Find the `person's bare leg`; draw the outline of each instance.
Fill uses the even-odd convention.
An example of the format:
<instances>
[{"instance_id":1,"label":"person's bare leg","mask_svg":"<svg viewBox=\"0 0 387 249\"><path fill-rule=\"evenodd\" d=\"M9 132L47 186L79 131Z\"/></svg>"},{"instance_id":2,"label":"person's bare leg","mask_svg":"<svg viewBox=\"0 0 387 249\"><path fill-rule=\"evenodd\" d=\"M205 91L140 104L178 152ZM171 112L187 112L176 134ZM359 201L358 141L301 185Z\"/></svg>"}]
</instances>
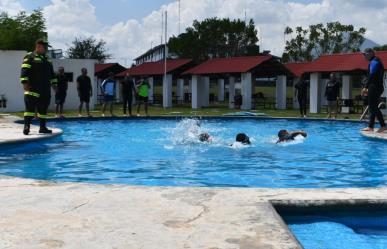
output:
<instances>
[{"instance_id":1,"label":"person's bare leg","mask_svg":"<svg viewBox=\"0 0 387 249\"><path fill-rule=\"evenodd\" d=\"M83 102L80 102L79 109L79 116L82 116Z\"/></svg>"},{"instance_id":2,"label":"person's bare leg","mask_svg":"<svg viewBox=\"0 0 387 249\"><path fill-rule=\"evenodd\" d=\"M103 103L102 108L102 116L105 116L106 107L106 103Z\"/></svg>"},{"instance_id":3,"label":"person's bare leg","mask_svg":"<svg viewBox=\"0 0 387 249\"><path fill-rule=\"evenodd\" d=\"M60 104L59 108L60 116L61 117L63 117L63 104Z\"/></svg>"},{"instance_id":4,"label":"person's bare leg","mask_svg":"<svg viewBox=\"0 0 387 249\"><path fill-rule=\"evenodd\" d=\"M139 102L137 106L137 116L140 116L140 112L141 102Z\"/></svg>"},{"instance_id":5,"label":"person's bare leg","mask_svg":"<svg viewBox=\"0 0 387 249\"><path fill-rule=\"evenodd\" d=\"M59 111L59 106L57 103L56 108L55 112L57 118L58 117Z\"/></svg>"},{"instance_id":6,"label":"person's bare leg","mask_svg":"<svg viewBox=\"0 0 387 249\"><path fill-rule=\"evenodd\" d=\"M86 106L87 116L90 116L90 112L89 103L86 103Z\"/></svg>"},{"instance_id":7,"label":"person's bare leg","mask_svg":"<svg viewBox=\"0 0 387 249\"><path fill-rule=\"evenodd\" d=\"M146 103L148 102L144 103L144 107L146 116L149 116L148 111L148 103Z\"/></svg>"}]
</instances>

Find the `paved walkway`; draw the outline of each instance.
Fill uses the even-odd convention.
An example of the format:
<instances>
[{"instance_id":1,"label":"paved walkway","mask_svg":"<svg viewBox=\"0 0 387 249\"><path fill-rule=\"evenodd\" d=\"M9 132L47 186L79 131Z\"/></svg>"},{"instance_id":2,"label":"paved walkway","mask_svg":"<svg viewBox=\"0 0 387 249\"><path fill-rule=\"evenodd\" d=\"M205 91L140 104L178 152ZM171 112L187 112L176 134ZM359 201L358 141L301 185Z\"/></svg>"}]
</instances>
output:
<instances>
[{"instance_id":1,"label":"paved walkway","mask_svg":"<svg viewBox=\"0 0 387 249\"><path fill-rule=\"evenodd\" d=\"M32 125L31 127L31 131L30 135L26 136L22 133L23 128L23 124L14 123L18 119L13 116L0 116L0 145L4 144L8 144L24 142L33 141L42 139L46 139L52 137L60 135L63 133L61 129L53 129L53 134L38 134L39 127Z\"/></svg>"}]
</instances>

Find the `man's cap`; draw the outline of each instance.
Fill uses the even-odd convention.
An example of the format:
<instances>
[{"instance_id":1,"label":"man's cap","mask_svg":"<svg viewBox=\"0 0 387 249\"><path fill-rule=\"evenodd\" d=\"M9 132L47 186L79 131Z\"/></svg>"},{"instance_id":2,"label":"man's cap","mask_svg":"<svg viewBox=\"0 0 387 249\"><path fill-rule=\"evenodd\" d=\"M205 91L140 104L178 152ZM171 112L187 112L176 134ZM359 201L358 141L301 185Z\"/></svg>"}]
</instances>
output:
<instances>
[{"instance_id":1,"label":"man's cap","mask_svg":"<svg viewBox=\"0 0 387 249\"><path fill-rule=\"evenodd\" d=\"M42 38L38 39L35 43L35 44L39 44L44 45L50 47L51 47L48 41L46 40L48 39Z\"/></svg>"},{"instance_id":2,"label":"man's cap","mask_svg":"<svg viewBox=\"0 0 387 249\"><path fill-rule=\"evenodd\" d=\"M367 52L367 54L371 53L375 53L375 51L371 48L366 48L363 53L366 54Z\"/></svg>"}]
</instances>

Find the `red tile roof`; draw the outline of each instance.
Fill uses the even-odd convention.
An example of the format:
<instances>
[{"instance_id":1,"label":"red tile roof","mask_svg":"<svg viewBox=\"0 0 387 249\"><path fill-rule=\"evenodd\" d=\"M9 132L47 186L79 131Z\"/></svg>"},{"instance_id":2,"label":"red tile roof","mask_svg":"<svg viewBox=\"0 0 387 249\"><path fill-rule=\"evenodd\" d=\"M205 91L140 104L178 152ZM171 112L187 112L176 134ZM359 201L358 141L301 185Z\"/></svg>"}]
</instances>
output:
<instances>
[{"instance_id":1,"label":"red tile roof","mask_svg":"<svg viewBox=\"0 0 387 249\"><path fill-rule=\"evenodd\" d=\"M286 63L285 66L293 75L299 77L303 75L306 71L307 66L311 63L309 62L298 62L294 63Z\"/></svg>"},{"instance_id":2,"label":"red tile roof","mask_svg":"<svg viewBox=\"0 0 387 249\"><path fill-rule=\"evenodd\" d=\"M329 55L323 55L317 59L306 66L305 71L308 72L348 72L360 70L363 71L368 70L368 63L365 59L362 53L358 52L358 53L335 54ZM381 52L376 52L376 56L380 58L384 65L387 65L387 51L379 51Z\"/></svg>"},{"instance_id":3,"label":"red tile roof","mask_svg":"<svg viewBox=\"0 0 387 249\"><path fill-rule=\"evenodd\" d=\"M111 67L115 66L118 63L108 63L104 64L95 64L95 74L96 74L102 71Z\"/></svg>"},{"instance_id":4,"label":"red tile roof","mask_svg":"<svg viewBox=\"0 0 387 249\"><path fill-rule=\"evenodd\" d=\"M243 73L247 72L265 62L273 58L271 55L266 55L262 56L237 57L225 58L221 58L211 59L185 72L184 74L211 74L234 73Z\"/></svg>"},{"instance_id":5,"label":"red tile roof","mask_svg":"<svg viewBox=\"0 0 387 249\"><path fill-rule=\"evenodd\" d=\"M126 75L128 73L133 76L154 75L163 75L164 73L164 61L160 61L156 62L148 62L135 66L124 71L116 75L116 77L122 77ZM172 59L167 61L167 73L170 73L192 62L192 60L190 59Z\"/></svg>"}]
</instances>

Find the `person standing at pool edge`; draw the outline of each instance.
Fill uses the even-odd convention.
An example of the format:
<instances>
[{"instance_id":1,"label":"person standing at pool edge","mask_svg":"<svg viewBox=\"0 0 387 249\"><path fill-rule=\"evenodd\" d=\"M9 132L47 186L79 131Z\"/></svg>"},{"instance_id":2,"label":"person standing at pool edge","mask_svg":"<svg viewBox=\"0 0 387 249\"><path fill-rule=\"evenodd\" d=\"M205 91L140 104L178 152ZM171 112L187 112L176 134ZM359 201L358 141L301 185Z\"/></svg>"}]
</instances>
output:
<instances>
[{"instance_id":1,"label":"person standing at pool edge","mask_svg":"<svg viewBox=\"0 0 387 249\"><path fill-rule=\"evenodd\" d=\"M104 80L102 84L101 85L101 91L104 97L104 102L102 108L102 114L103 118L105 116L106 106L109 105L110 114L112 117L114 116L113 111L113 106L115 89L116 83L114 79L114 75L113 73L109 73L109 75L108 79Z\"/></svg>"},{"instance_id":2,"label":"person standing at pool edge","mask_svg":"<svg viewBox=\"0 0 387 249\"><path fill-rule=\"evenodd\" d=\"M46 127L47 112L51 97L51 86L56 93L57 78L56 79L51 60L47 57L46 53L49 46L48 42L44 39L38 39L35 44L35 51L27 54L24 58L22 63L20 80L23 85L24 91L25 110L24 117L24 123L23 134L27 136L30 132L30 124L35 115L36 110L40 121L40 126L39 133L51 133L53 132Z\"/></svg>"},{"instance_id":3,"label":"person standing at pool edge","mask_svg":"<svg viewBox=\"0 0 387 249\"><path fill-rule=\"evenodd\" d=\"M148 101L149 89L150 85L149 85L148 81L145 80L145 77L143 77L137 86L138 92L138 101L137 112L137 116L140 116L140 111L141 103L144 103L144 107L146 116L150 116L148 114Z\"/></svg>"},{"instance_id":4,"label":"person standing at pool edge","mask_svg":"<svg viewBox=\"0 0 387 249\"><path fill-rule=\"evenodd\" d=\"M303 75L295 86L296 91L295 94L296 95L298 100L301 118L305 118L307 113L307 83Z\"/></svg>"},{"instance_id":5,"label":"person standing at pool edge","mask_svg":"<svg viewBox=\"0 0 387 249\"><path fill-rule=\"evenodd\" d=\"M325 97L327 98L328 104L328 119L332 118L332 113L334 113L334 119L338 118L337 117L338 111L338 103L340 92L340 85L336 78L335 74L331 72L330 77L330 79L326 86L325 93Z\"/></svg>"},{"instance_id":6,"label":"person standing at pool edge","mask_svg":"<svg viewBox=\"0 0 387 249\"><path fill-rule=\"evenodd\" d=\"M85 103L87 115L89 117L91 117L90 112L89 104L90 100L90 98L92 95L92 86L90 77L87 74L87 70L86 68L82 68L81 72L83 73L77 78L77 87L78 95L80 99L79 112L79 116L82 116L82 113L83 103Z\"/></svg>"},{"instance_id":7,"label":"person standing at pool edge","mask_svg":"<svg viewBox=\"0 0 387 249\"><path fill-rule=\"evenodd\" d=\"M64 105L67 93L68 85L68 80L65 74L64 68L63 67L59 67L57 78L58 80L57 91L55 95L56 111L56 117L64 118L63 113L63 105Z\"/></svg>"},{"instance_id":8,"label":"person standing at pool edge","mask_svg":"<svg viewBox=\"0 0 387 249\"><path fill-rule=\"evenodd\" d=\"M376 132L382 133L387 130L383 116L383 115L378 107L379 102L382 95L384 91L384 66L380 59L375 56L374 50L367 48L364 52L364 56L369 62L369 66L368 79L366 84L362 92L363 95L368 94L368 101L370 113L368 128L363 129L363 131L370 132L374 131L375 119L378 118L381 128Z\"/></svg>"},{"instance_id":9,"label":"person standing at pool edge","mask_svg":"<svg viewBox=\"0 0 387 249\"><path fill-rule=\"evenodd\" d=\"M134 93L136 89L134 83L134 79L127 73L125 77L121 82L121 87L123 102L123 112L124 116L127 116L127 108L130 116L132 116L132 111L133 93Z\"/></svg>"}]
</instances>

